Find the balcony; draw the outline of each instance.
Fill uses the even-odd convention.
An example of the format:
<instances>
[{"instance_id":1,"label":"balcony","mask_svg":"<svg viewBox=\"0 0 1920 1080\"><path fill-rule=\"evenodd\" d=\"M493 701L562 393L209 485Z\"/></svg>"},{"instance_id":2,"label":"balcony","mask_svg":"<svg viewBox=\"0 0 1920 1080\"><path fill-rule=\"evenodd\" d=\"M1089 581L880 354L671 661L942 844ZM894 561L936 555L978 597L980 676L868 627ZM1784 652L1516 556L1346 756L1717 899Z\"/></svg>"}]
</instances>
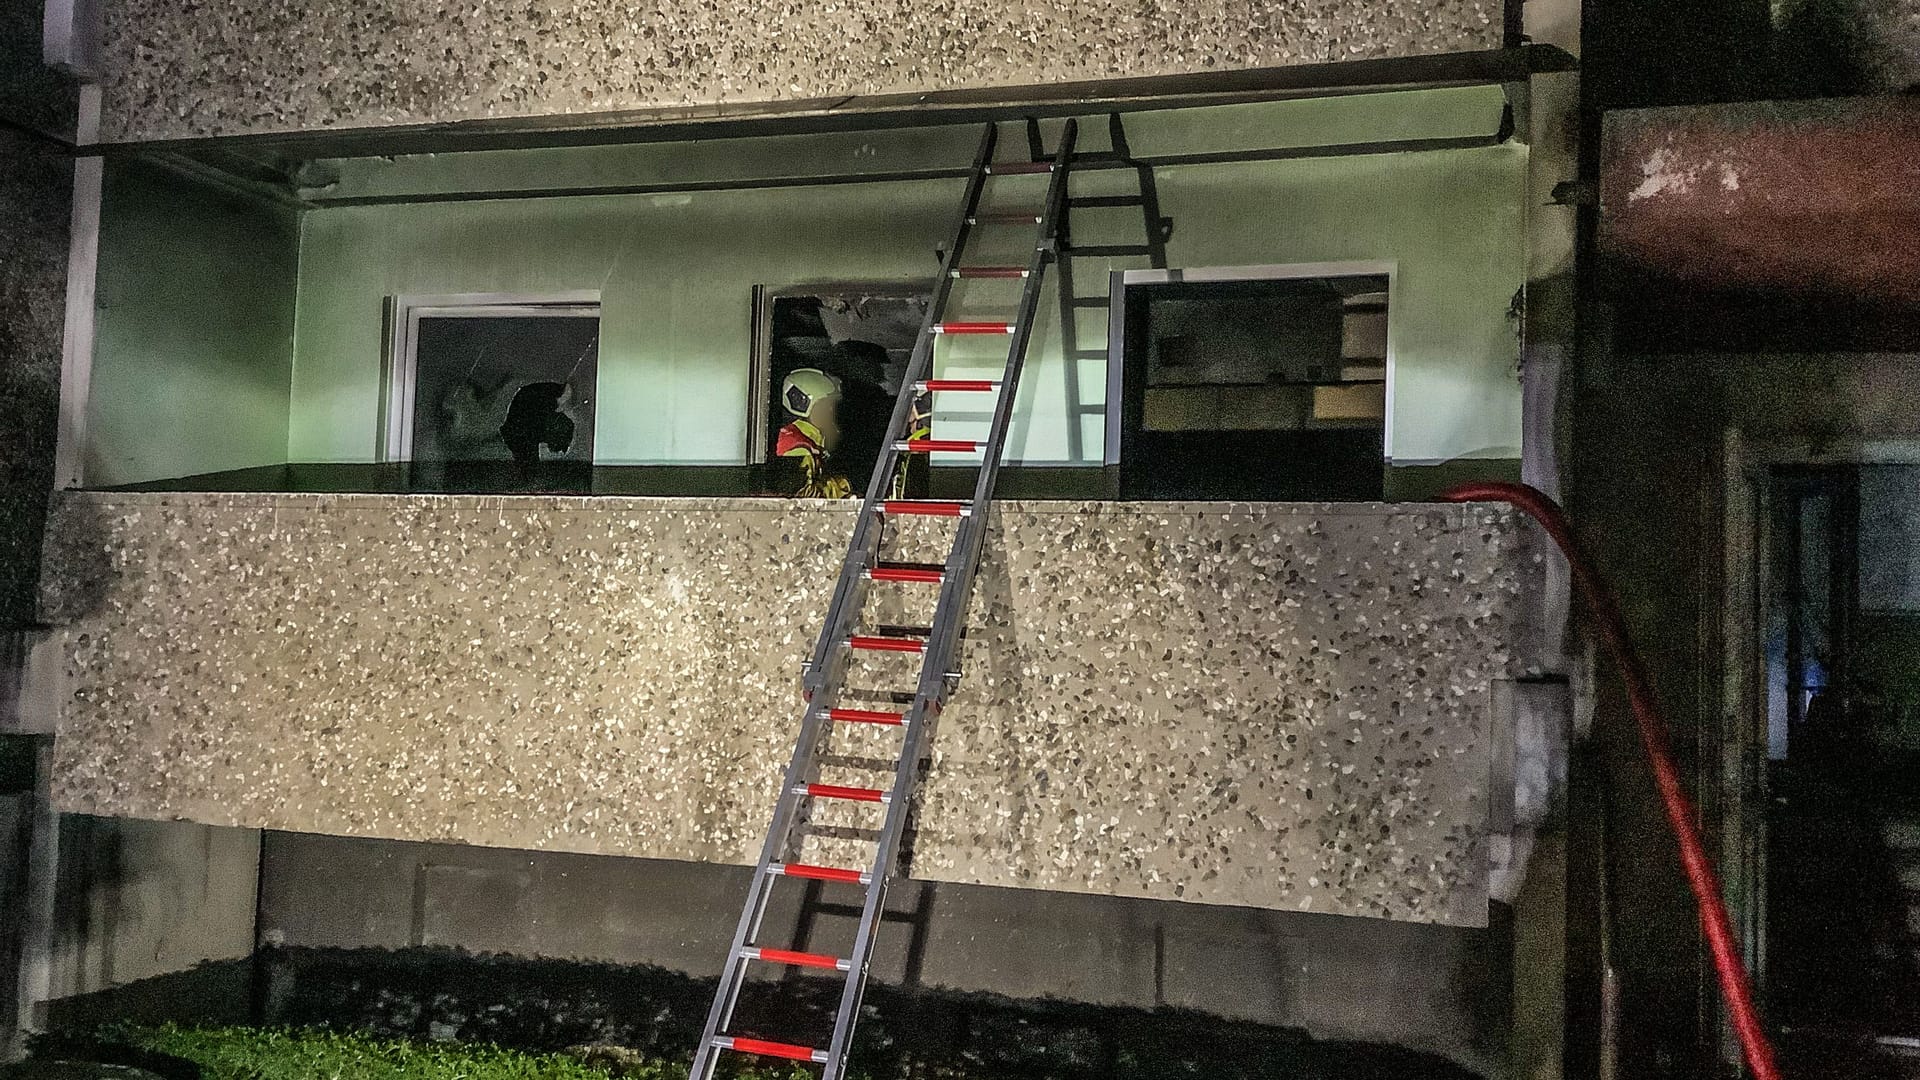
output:
<instances>
[{"instance_id":1,"label":"balcony","mask_svg":"<svg viewBox=\"0 0 1920 1080\"><path fill-rule=\"evenodd\" d=\"M105 164L91 370L49 536L42 617L56 629L35 671L57 670L55 800L65 811L321 834L736 865L753 857L797 726L800 665L818 631L854 507L798 498L774 446L794 415L785 380L807 368L840 381L843 468L863 488L855 443L879 447L870 404L895 400L984 125L953 125L371 156L357 143L309 147L299 169L264 170L232 147L114 157ZM1544 669L1534 617L1547 590L1528 529L1501 510L1417 502L1455 479L1517 476L1523 451L1521 343L1530 160L1500 85L1199 106L1179 103L1080 120L1091 141L1070 176L1071 227L1051 268L1018 394L957 696L942 716L912 844L910 874L924 880L1481 927L1511 814L1509 683ZM1005 341L942 340L937 378L987 380L1006 367ZM875 823L861 804L815 818L802 859L828 863ZM998 160L1022 162L1065 132L1039 108L1001 124ZM969 487L979 456L941 451L913 481L931 498ZM1019 293L993 278L956 285L965 317L1003 321ZM833 782L851 786L887 732L835 732ZM985 414L931 392L935 439L979 439ZM1032 213L1039 174L1013 169L986 209L1003 220ZM1030 233L1000 228L976 265L1016 265L1034 252ZM878 660L858 688L903 688ZM904 609L874 618L911 627L927 617Z\"/></svg>"}]
</instances>

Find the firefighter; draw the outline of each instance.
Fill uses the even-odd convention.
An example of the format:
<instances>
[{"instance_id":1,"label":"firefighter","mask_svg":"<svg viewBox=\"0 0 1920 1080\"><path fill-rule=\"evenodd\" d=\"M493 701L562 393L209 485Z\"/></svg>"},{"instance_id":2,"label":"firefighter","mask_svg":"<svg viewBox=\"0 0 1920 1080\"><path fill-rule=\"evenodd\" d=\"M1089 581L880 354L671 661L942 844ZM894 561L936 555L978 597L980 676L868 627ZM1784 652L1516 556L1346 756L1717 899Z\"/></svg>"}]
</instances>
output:
<instances>
[{"instance_id":1,"label":"firefighter","mask_svg":"<svg viewBox=\"0 0 1920 1080\"><path fill-rule=\"evenodd\" d=\"M803 482L796 496L839 499L852 496L851 484L846 477L834 471L830 459L841 438L838 410L841 399L841 384L837 379L818 369L802 368L791 372L782 383L781 404L793 418L778 431L775 452L777 457L800 465Z\"/></svg>"}]
</instances>

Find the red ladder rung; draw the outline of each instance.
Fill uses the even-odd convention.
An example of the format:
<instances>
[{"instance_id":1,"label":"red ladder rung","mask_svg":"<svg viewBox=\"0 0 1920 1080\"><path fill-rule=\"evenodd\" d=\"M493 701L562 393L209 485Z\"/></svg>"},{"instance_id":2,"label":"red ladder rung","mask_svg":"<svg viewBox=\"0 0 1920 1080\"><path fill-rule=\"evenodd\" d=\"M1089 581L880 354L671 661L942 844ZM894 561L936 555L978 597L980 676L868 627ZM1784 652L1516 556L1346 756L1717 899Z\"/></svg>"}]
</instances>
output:
<instances>
[{"instance_id":1,"label":"red ladder rung","mask_svg":"<svg viewBox=\"0 0 1920 1080\"><path fill-rule=\"evenodd\" d=\"M783 1058L791 1060L824 1063L828 1052L799 1045L741 1037L720 1037L714 1041L721 1048L742 1053Z\"/></svg>"},{"instance_id":2,"label":"red ladder rung","mask_svg":"<svg viewBox=\"0 0 1920 1080\"><path fill-rule=\"evenodd\" d=\"M859 650L924 653L926 646L925 641L917 639L886 636L864 635L853 635L847 639L848 647Z\"/></svg>"},{"instance_id":3,"label":"red ladder rung","mask_svg":"<svg viewBox=\"0 0 1920 1080\"><path fill-rule=\"evenodd\" d=\"M880 504L880 512L890 515L906 515L959 517L966 516L970 511L969 503L955 501L895 500L888 500Z\"/></svg>"},{"instance_id":4,"label":"red ladder rung","mask_svg":"<svg viewBox=\"0 0 1920 1080\"><path fill-rule=\"evenodd\" d=\"M955 452L964 453L978 451L981 445L978 441L967 440L911 439L894 443L896 450L912 453Z\"/></svg>"},{"instance_id":5,"label":"red ladder rung","mask_svg":"<svg viewBox=\"0 0 1920 1080\"><path fill-rule=\"evenodd\" d=\"M870 580L903 583L938 584L943 582L945 574L944 568L932 565L892 564L881 564L868 570L867 575Z\"/></svg>"},{"instance_id":6,"label":"red ladder rung","mask_svg":"<svg viewBox=\"0 0 1920 1080\"><path fill-rule=\"evenodd\" d=\"M1040 224L1043 220L1042 215L1035 213L991 213L971 216L967 219L969 225L1001 225Z\"/></svg>"},{"instance_id":7,"label":"red ladder rung","mask_svg":"<svg viewBox=\"0 0 1920 1080\"><path fill-rule=\"evenodd\" d=\"M1049 161L1031 162L1010 162L990 163L987 170L989 174L1008 175L1027 175L1053 172L1054 163Z\"/></svg>"},{"instance_id":8,"label":"red ladder rung","mask_svg":"<svg viewBox=\"0 0 1920 1080\"><path fill-rule=\"evenodd\" d=\"M1017 266L974 266L953 268L949 273L953 278L960 279L982 278L987 279L1008 279L1027 278L1030 274L1029 268Z\"/></svg>"},{"instance_id":9,"label":"red ladder rung","mask_svg":"<svg viewBox=\"0 0 1920 1080\"><path fill-rule=\"evenodd\" d=\"M864 723L897 726L904 724L905 714L901 713L845 708L832 708L826 711L830 720L841 722Z\"/></svg>"},{"instance_id":10,"label":"red ladder rung","mask_svg":"<svg viewBox=\"0 0 1920 1080\"><path fill-rule=\"evenodd\" d=\"M797 786L799 791L809 796L821 798L833 798L866 802L883 803L888 801L887 793L881 789L854 787L824 784L810 783Z\"/></svg>"},{"instance_id":11,"label":"red ladder rung","mask_svg":"<svg viewBox=\"0 0 1920 1080\"><path fill-rule=\"evenodd\" d=\"M1005 322L947 322L934 324L934 333L944 335L1010 335L1014 333L1014 324Z\"/></svg>"},{"instance_id":12,"label":"red ladder rung","mask_svg":"<svg viewBox=\"0 0 1920 1080\"><path fill-rule=\"evenodd\" d=\"M1000 382L992 380L939 379L930 379L916 383L916 388L922 392L992 392L999 388Z\"/></svg>"},{"instance_id":13,"label":"red ladder rung","mask_svg":"<svg viewBox=\"0 0 1920 1080\"><path fill-rule=\"evenodd\" d=\"M863 884L867 875L862 871L795 863L775 864L777 871L785 876L816 880Z\"/></svg>"},{"instance_id":14,"label":"red ladder rung","mask_svg":"<svg viewBox=\"0 0 1920 1080\"><path fill-rule=\"evenodd\" d=\"M749 947L743 950L745 958L764 962L833 970L849 970L850 962L830 955L769 948Z\"/></svg>"}]
</instances>

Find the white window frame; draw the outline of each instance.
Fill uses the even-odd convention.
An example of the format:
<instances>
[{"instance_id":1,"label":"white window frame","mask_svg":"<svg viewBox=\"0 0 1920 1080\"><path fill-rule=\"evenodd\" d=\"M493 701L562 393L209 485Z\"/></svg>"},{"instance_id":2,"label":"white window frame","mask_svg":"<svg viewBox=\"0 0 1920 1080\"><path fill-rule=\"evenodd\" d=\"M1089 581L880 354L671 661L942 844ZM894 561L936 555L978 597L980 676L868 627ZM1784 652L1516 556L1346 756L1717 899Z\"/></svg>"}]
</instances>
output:
<instances>
[{"instance_id":1,"label":"white window frame","mask_svg":"<svg viewBox=\"0 0 1920 1080\"><path fill-rule=\"evenodd\" d=\"M411 460L420 319L427 318L498 317L590 317L598 320L601 315L601 294L598 289L544 293L483 293L398 295L388 299L388 334L382 405L380 457L382 462L406 462Z\"/></svg>"},{"instance_id":2,"label":"white window frame","mask_svg":"<svg viewBox=\"0 0 1920 1080\"><path fill-rule=\"evenodd\" d=\"M1124 369L1126 288L1135 285L1157 285L1190 282L1225 282L1373 276L1386 278L1388 317L1383 435L1383 456L1386 463L1393 460L1396 370L1393 324L1398 262L1391 260L1356 260L1350 261L1114 271L1110 276L1105 452L1103 462L1111 467L1120 463L1122 383Z\"/></svg>"}]
</instances>

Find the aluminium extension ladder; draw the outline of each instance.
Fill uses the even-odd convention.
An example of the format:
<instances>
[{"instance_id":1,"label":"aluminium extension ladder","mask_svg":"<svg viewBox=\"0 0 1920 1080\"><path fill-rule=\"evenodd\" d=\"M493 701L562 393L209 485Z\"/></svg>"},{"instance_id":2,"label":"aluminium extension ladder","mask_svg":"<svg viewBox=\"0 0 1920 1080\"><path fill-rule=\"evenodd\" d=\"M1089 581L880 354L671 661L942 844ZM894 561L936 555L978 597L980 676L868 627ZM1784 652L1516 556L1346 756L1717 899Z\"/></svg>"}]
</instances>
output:
<instances>
[{"instance_id":1,"label":"aluminium extension ladder","mask_svg":"<svg viewBox=\"0 0 1920 1080\"><path fill-rule=\"evenodd\" d=\"M1011 421L1016 389L1039 303L1043 271L1058 255L1058 236L1077 126L1069 119L1052 160L994 162L997 128L989 123L976 153L960 215L902 385L803 686L805 705L796 744L693 1064L690 1080L710 1080L724 1052L820 1063L824 1080L842 1080L888 883L894 874L930 725L953 689L956 654L986 525L986 513ZM844 982L829 1044L822 1048L729 1034L749 966L757 963L840 972ZM766 947L759 940L775 882L783 877L858 885L865 895L850 955L838 956ZM802 805L817 800L846 800L879 805L884 813L867 867L843 868L789 862ZM828 722L882 725L901 729L891 786L884 790L817 783L820 739ZM837 706L849 657L854 650L919 655L921 667L909 704L899 712ZM977 451L984 452L971 501L891 500L887 496L900 454ZM916 397L927 392L996 394L989 432L982 442L907 437ZM933 346L939 336L1004 335L1010 347L1001 379L934 379ZM905 515L955 518L954 535L945 564L900 563L882 558L887 518ZM938 586L930 627L863 627L860 615L869 582L903 586ZM1023 286L1013 322L947 321L947 309L954 281L975 278L1020 280ZM991 226L1032 227L1036 237L1026 266L970 266L962 263L973 229ZM1044 203L1023 213L982 213L982 195L993 176L1049 173Z\"/></svg>"}]
</instances>

